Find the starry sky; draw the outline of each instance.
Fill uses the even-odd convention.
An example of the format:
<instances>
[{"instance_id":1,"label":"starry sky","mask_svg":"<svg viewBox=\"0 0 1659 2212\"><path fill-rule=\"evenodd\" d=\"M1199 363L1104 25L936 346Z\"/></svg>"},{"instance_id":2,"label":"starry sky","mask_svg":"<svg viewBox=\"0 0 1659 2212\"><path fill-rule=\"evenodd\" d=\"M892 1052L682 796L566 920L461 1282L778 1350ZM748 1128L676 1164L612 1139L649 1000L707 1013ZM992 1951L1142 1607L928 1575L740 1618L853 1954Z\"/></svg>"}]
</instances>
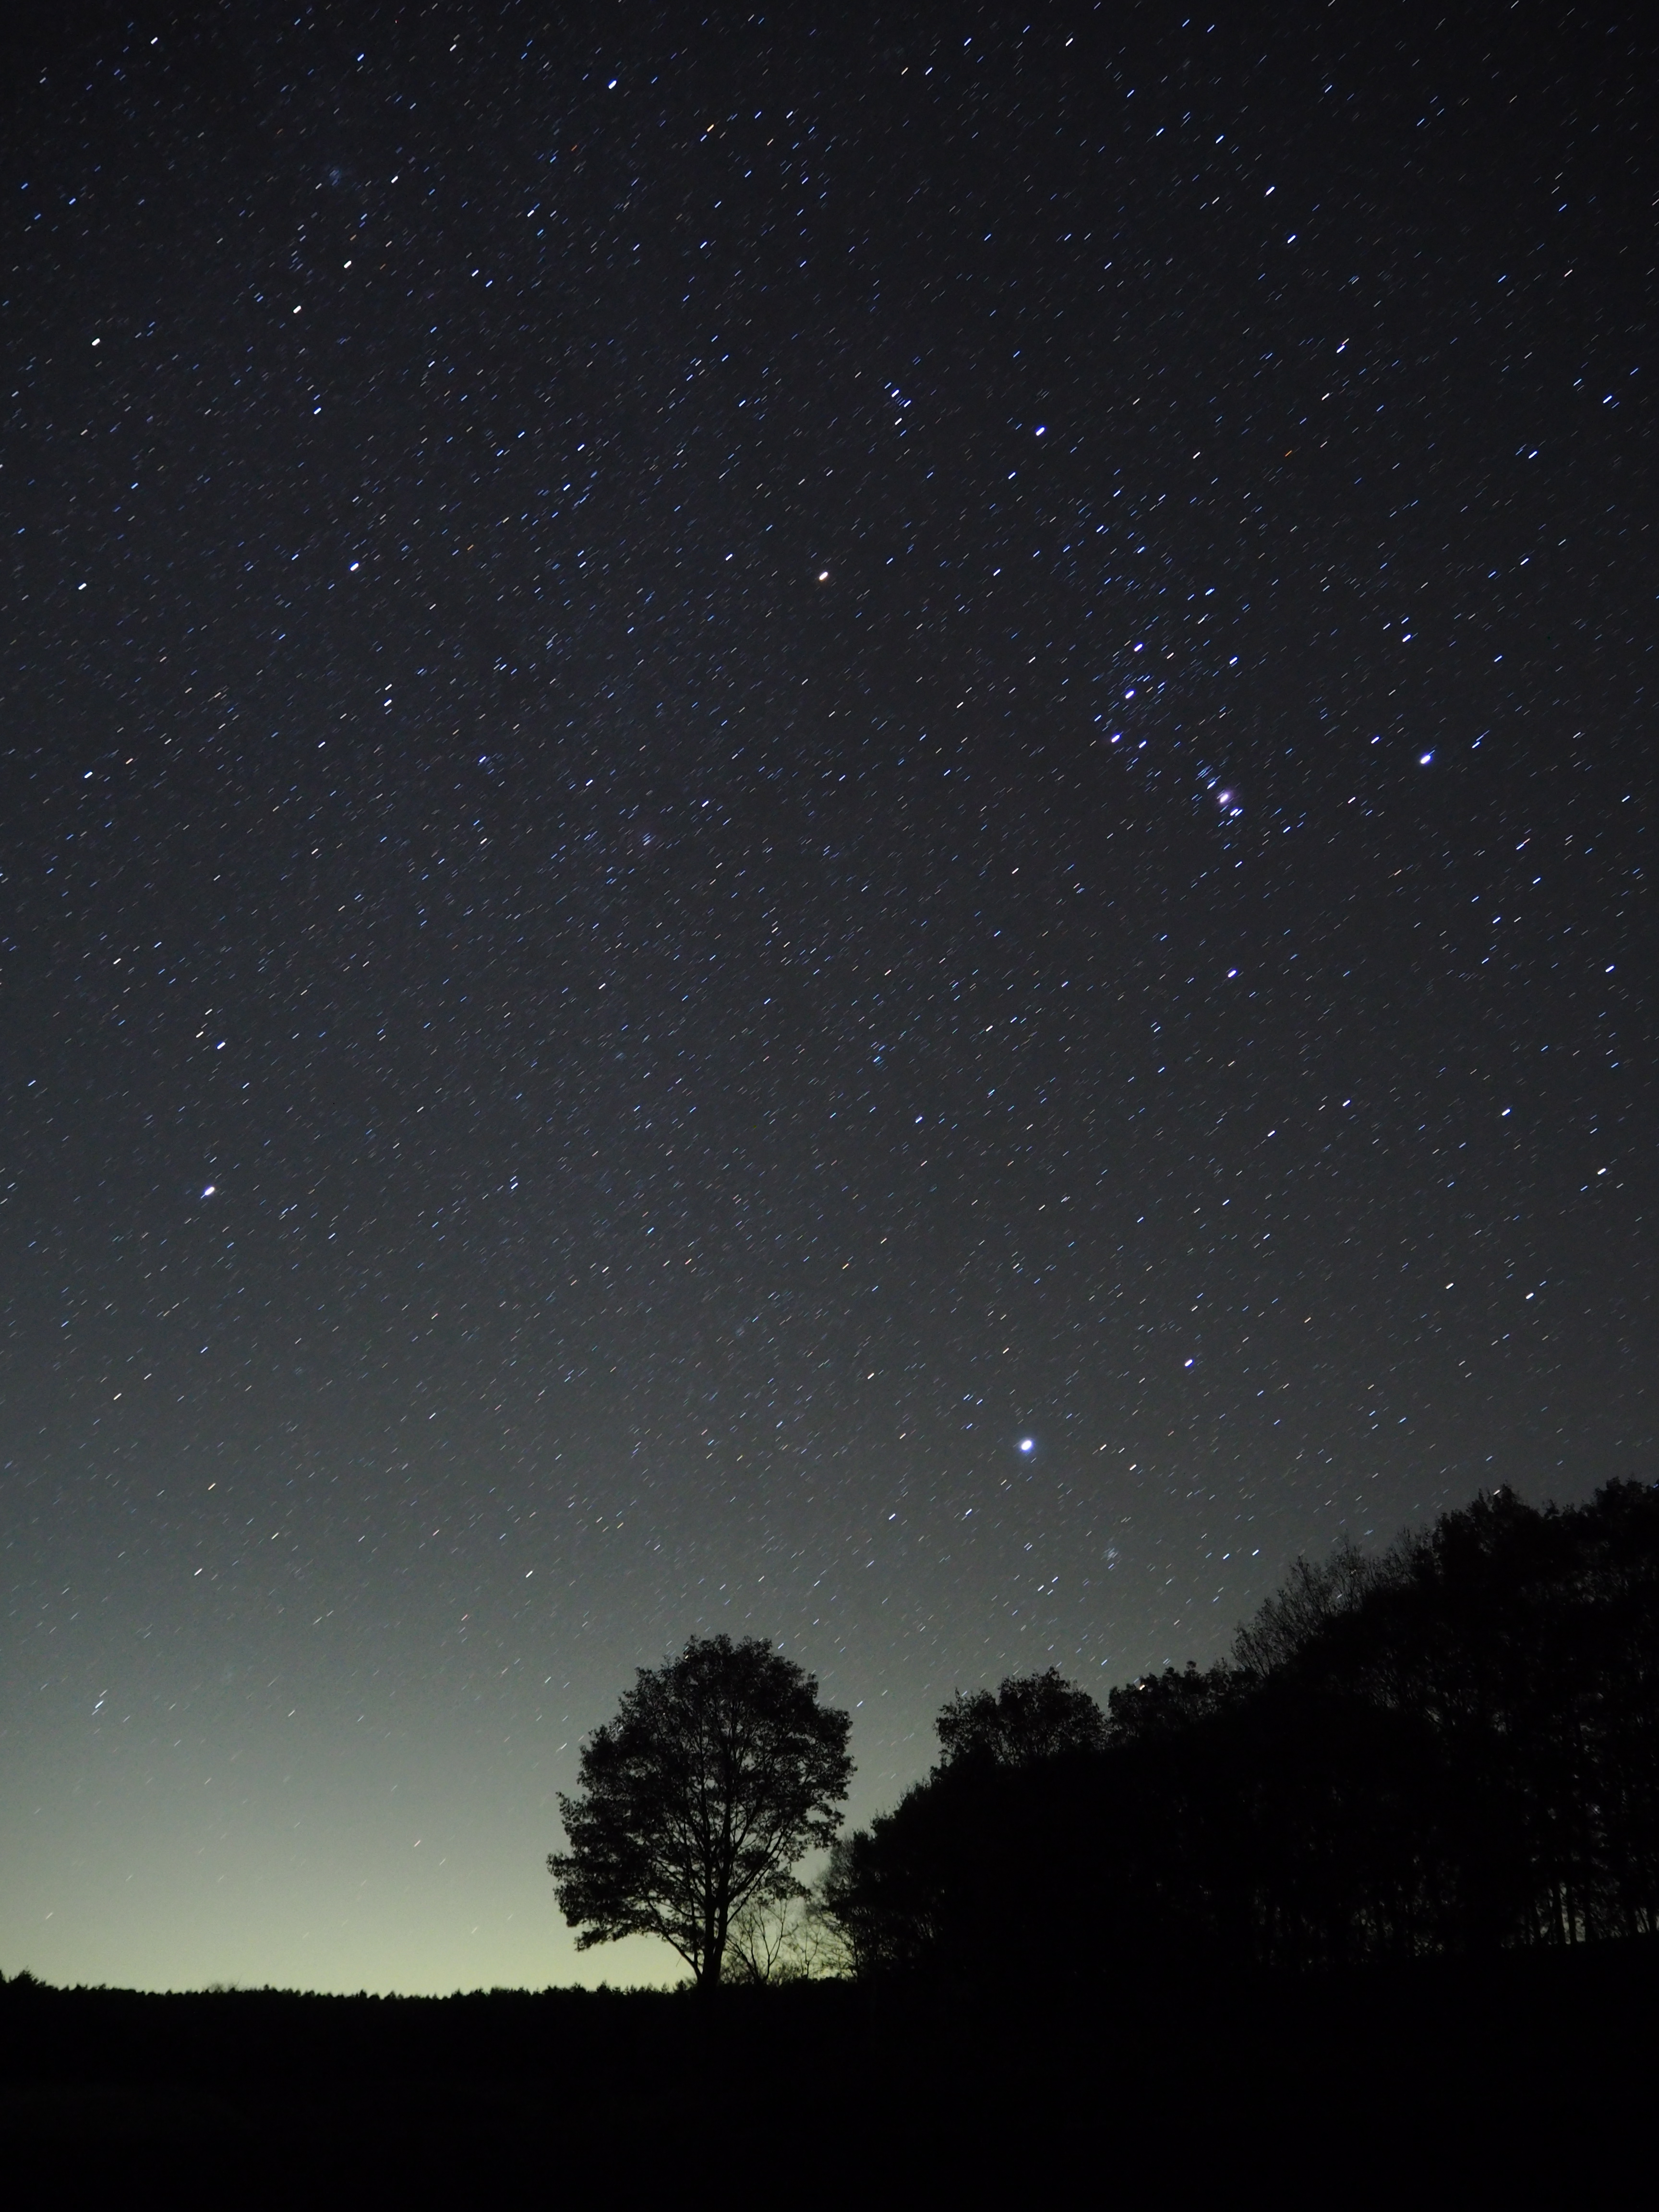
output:
<instances>
[{"instance_id":1,"label":"starry sky","mask_svg":"<svg viewBox=\"0 0 1659 2212\"><path fill-rule=\"evenodd\" d=\"M855 1817L888 1806L933 1759L932 1717L951 1692L1051 1664L1097 1692L1164 1662L1214 1658L1297 1554L1390 1535L1501 1480L1535 1502L1654 1469L1652 950L1654 51L1616 10L1281 7L713 12L660 6L139 6L13 20L0 130L0 1529L4 1636L0 1966L66 1980L422 1989L672 1976L653 1946L575 1954L543 1869L580 1744L639 1667L714 1631L771 1637L854 1714Z\"/></svg>"}]
</instances>

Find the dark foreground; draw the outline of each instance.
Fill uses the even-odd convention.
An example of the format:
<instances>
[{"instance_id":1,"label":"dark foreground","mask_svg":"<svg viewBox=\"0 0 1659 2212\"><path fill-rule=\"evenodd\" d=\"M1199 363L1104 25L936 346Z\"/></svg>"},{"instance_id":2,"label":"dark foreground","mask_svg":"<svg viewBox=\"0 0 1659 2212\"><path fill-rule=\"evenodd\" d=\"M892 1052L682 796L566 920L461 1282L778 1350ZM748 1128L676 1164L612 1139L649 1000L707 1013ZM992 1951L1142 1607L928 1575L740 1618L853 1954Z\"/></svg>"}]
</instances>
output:
<instances>
[{"instance_id":1,"label":"dark foreground","mask_svg":"<svg viewBox=\"0 0 1659 2212\"><path fill-rule=\"evenodd\" d=\"M173 2203L345 2201L364 2195L483 2202L508 2189L553 2201L599 2189L612 2202L934 2202L941 2191L1176 2204L1218 2190L1243 2202L1493 2203L1504 2193L1568 2205L1616 2202L1653 2185L1659 2051L1659 1946L1644 1941L1275 1986L1176 1988L1102 1996L933 1994L822 1984L696 1998L647 1993L506 1992L434 2000L314 1997L264 1991L166 1996L8 1984L0 1989L0 2138L7 2178L69 2193L141 2183Z\"/></svg>"}]
</instances>

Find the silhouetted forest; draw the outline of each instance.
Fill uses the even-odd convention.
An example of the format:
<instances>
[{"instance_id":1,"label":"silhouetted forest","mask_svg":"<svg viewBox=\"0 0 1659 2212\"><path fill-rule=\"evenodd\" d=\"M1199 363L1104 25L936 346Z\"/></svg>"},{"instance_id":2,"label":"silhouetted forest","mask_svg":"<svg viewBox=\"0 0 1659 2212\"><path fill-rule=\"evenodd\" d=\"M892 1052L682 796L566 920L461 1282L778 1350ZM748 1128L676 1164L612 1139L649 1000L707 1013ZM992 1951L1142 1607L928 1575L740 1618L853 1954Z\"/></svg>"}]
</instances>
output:
<instances>
[{"instance_id":1,"label":"silhouetted forest","mask_svg":"<svg viewBox=\"0 0 1659 2212\"><path fill-rule=\"evenodd\" d=\"M841 2200L848 2186L1134 2189L1164 2200L1265 2176L1279 2202L1353 2202L1483 2201L1507 2181L1569 2203L1602 2202L1647 2155L1647 2117L1659 2024L1659 1491L1620 1482L1582 1506L1535 1510L1499 1491L1373 1558L1350 1549L1296 1571L1216 1668L1170 1672L1113 1692L1106 1711L1053 1670L954 1699L939 1717L939 1763L894 1809L837 1849L801 1975L754 1985L714 1994L501 1990L447 1999L332 1998L267 1990L164 1996L0 1980L0 2132L9 2175L52 2185L101 2169L125 2185L137 2158L243 2203L361 2190L600 2189L626 2203L705 2174L727 2203Z\"/></svg>"},{"instance_id":2,"label":"silhouetted forest","mask_svg":"<svg viewBox=\"0 0 1659 2212\"><path fill-rule=\"evenodd\" d=\"M1623 1481L1579 1506L1535 1510L1499 1490L1372 1558L1346 1547L1322 1566L1303 1564L1240 1634L1230 1662L1149 1678L1111 1692L1108 1712L1051 1674L958 1700L940 1717L941 1762L894 1810L838 1847L826 1899L860 1973L930 1972L956 1979L1066 1978L1116 1988L1177 1962L1225 1971L1325 1968L1651 1934L1659 1924L1659 1490Z\"/></svg>"}]
</instances>

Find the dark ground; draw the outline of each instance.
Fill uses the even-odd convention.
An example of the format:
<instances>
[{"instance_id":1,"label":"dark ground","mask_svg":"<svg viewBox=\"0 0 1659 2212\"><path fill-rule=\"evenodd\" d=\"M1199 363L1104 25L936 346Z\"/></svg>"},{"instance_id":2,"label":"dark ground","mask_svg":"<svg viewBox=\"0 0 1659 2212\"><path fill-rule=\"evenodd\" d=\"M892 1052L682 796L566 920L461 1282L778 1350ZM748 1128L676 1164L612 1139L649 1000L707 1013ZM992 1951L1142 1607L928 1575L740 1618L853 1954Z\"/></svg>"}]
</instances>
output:
<instances>
[{"instance_id":1,"label":"dark ground","mask_svg":"<svg viewBox=\"0 0 1659 2212\"><path fill-rule=\"evenodd\" d=\"M714 2003L655 1993L507 1992L436 2000L313 1997L261 1990L170 1996L9 1984L0 1990L0 2137L8 2175L80 2200L88 2189L160 2185L168 2203L492 2199L499 2195L773 2203L933 2201L939 2192L1172 2204L1220 2193L1243 2202L1595 2204L1644 2199L1652 2185L1655 2060L1659 2055L1659 1945L1642 1942L1287 1985L1077 1996L885 1993L836 1984L725 1995Z\"/></svg>"}]
</instances>

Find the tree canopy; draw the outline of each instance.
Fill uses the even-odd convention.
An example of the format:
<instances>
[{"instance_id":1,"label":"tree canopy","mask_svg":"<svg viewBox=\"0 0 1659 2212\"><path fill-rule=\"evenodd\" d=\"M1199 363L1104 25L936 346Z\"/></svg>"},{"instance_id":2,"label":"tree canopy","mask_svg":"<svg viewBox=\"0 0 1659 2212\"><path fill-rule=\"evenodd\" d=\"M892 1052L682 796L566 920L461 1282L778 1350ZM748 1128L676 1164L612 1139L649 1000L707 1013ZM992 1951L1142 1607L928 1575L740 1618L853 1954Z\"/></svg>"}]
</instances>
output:
<instances>
[{"instance_id":1,"label":"tree canopy","mask_svg":"<svg viewBox=\"0 0 1659 2212\"><path fill-rule=\"evenodd\" d=\"M966 1696L958 1692L936 1720L943 1765L962 1759L980 1759L1013 1768L1064 1752L1101 1747L1105 1737L1105 1718L1090 1695L1064 1680L1054 1667L1042 1674L1005 1679L995 1693L982 1690Z\"/></svg>"},{"instance_id":2,"label":"tree canopy","mask_svg":"<svg viewBox=\"0 0 1659 2212\"><path fill-rule=\"evenodd\" d=\"M1102 1976L1200 1960L1231 1967L1301 1968L1659 1932L1659 1491L1625 1481L1573 1507L1534 1509L1500 1489L1372 1557L1345 1546L1322 1565L1301 1562L1239 1633L1231 1661L1162 1673L1113 1690L1106 1713L1051 1671L951 1703L939 1717L941 1760L894 1808L836 1847L826 1899L862 1970Z\"/></svg>"},{"instance_id":3,"label":"tree canopy","mask_svg":"<svg viewBox=\"0 0 1659 2212\"><path fill-rule=\"evenodd\" d=\"M579 1795L559 1797L568 1848L548 1857L558 1903L582 1948L638 1933L660 1937L679 1953L700 1989L718 1984L735 1923L744 1915L798 1893L793 1869L805 1853L834 1840L851 1771L848 1713L819 1705L816 1680L757 1638L735 1644L725 1635L692 1640L679 1656L640 1673L613 1720L596 1730L581 1750Z\"/></svg>"}]
</instances>

